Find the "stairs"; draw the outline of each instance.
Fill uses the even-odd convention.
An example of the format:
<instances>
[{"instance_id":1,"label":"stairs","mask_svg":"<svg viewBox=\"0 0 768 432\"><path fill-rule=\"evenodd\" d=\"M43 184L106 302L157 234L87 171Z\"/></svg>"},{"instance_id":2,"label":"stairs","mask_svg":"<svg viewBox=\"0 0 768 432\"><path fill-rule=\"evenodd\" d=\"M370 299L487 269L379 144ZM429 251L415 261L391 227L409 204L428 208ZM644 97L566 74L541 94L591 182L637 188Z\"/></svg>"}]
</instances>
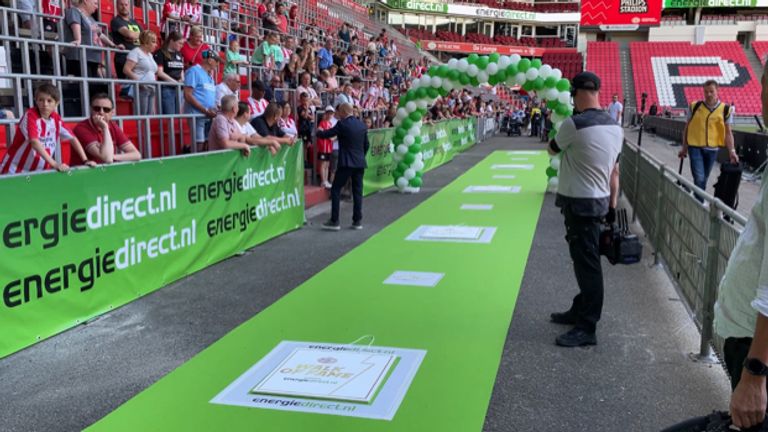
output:
<instances>
[{"instance_id":1,"label":"stairs","mask_svg":"<svg viewBox=\"0 0 768 432\"><path fill-rule=\"evenodd\" d=\"M622 82L622 89L626 102L624 103L625 107L639 107L636 97L634 82L632 75L632 66L629 46L628 42L620 42L619 52L620 58L620 63Z\"/></svg>"},{"instance_id":2,"label":"stairs","mask_svg":"<svg viewBox=\"0 0 768 432\"><path fill-rule=\"evenodd\" d=\"M754 73L754 78L759 81L763 73L763 66L754 50L750 47L743 47L747 58Z\"/></svg>"}]
</instances>

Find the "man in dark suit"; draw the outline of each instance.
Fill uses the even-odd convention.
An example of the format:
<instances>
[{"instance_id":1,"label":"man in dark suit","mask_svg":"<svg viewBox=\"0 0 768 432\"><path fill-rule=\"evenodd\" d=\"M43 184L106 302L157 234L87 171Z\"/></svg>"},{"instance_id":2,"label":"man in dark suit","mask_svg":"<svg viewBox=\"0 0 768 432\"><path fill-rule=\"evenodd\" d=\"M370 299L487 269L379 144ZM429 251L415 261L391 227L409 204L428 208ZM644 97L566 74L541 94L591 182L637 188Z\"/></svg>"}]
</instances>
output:
<instances>
[{"instance_id":1,"label":"man in dark suit","mask_svg":"<svg viewBox=\"0 0 768 432\"><path fill-rule=\"evenodd\" d=\"M316 134L317 138L328 138L337 137L339 144L339 153L337 167L331 190L331 199L332 205L331 218L321 226L323 230L340 231L339 217L340 191L350 178L351 179L353 196L353 222L351 228L358 230L362 229L362 219L363 181L364 171L367 167L365 156L369 148L369 143L367 135L367 128L363 122L352 115L353 111L352 105L344 103L337 108L336 113L339 121L333 128L326 130L318 130Z\"/></svg>"}]
</instances>

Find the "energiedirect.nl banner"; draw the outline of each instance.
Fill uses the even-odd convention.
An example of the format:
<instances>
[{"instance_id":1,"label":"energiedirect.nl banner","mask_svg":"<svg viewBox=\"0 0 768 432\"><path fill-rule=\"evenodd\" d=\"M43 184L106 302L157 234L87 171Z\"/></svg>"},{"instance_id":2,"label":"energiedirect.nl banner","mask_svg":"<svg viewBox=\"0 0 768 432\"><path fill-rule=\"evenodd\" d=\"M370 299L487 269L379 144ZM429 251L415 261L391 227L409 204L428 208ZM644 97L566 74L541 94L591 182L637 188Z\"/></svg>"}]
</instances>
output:
<instances>
[{"instance_id":1,"label":"energiedirect.nl banner","mask_svg":"<svg viewBox=\"0 0 768 432\"><path fill-rule=\"evenodd\" d=\"M298 144L272 156L263 149L255 149L248 158L233 151L76 170L68 174L49 173L0 179L2 251L0 258L0 288L3 292L0 309L0 358L129 302L223 259L302 225L304 206L302 146Z\"/></svg>"}]
</instances>

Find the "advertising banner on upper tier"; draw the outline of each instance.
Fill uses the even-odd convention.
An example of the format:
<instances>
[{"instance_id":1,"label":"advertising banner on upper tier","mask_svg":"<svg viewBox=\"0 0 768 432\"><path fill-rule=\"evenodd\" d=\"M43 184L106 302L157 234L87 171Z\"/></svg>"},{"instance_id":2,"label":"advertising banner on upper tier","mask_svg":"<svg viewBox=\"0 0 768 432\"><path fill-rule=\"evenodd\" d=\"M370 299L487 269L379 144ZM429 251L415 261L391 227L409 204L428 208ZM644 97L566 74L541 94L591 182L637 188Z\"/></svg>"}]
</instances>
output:
<instances>
[{"instance_id":1,"label":"advertising banner on upper tier","mask_svg":"<svg viewBox=\"0 0 768 432\"><path fill-rule=\"evenodd\" d=\"M502 21L523 21L545 23L575 23L579 21L579 12L538 12L508 9L494 8L474 5L438 2L410 0L388 0L384 2L391 8L412 11L419 14L438 14L455 15Z\"/></svg>"},{"instance_id":2,"label":"advertising banner on upper tier","mask_svg":"<svg viewBox=\"0 0 768 432\"><path fill-rule=\"evenodd\" d=\"M768 6L768 0L664 0L664 8L697 8L701 7L712 8L728 8L732 7L739 8L744 8L763 7Z\"/></svg>"},{"instance_id":3,"label":"advertising banner on upper tier","mask_svg":"<svg viewBox=\"0 0 768 432\"><path fill-rule=\"evenodd\" d=\"M494 45L460 42L431 41L423 40L420 42L422 49L433 51L464 53L490 54L495 53L502 55L509 55L518 54L522 56L527 56L540 57L549 50L550 52L567 51L576 52L576 49L563 49L561 48L553 49L506 45Z\"/></svg>"},{"instance_id":4,"label":"advertising banner on upper tier","mask_svg":"<svg viewBox=\"0 0 768 432\"><path fill-rule=\"evenodd\" d=\"M0 218L2 237L0 325L0 358L120 306L228 257L302 225L304 212L302 144L282 148L275 157L262 149L254 149L249 158L232 151L75 170L67 174L53 172L35 175L0 178L0 193L4 203Z\"/></svg>"},{"instance_id":5,"label":"advertising banner on upper tier","mask_svg":"<svg viewBox=\"0 0 768 432\"><path fill-rule=\"evenodd\" d=\"M588 26L639 25L646 26L655 26L660 24L662 5L662 0L582 0L581 5L581 26Z\"/></svg>"}]
</instances>

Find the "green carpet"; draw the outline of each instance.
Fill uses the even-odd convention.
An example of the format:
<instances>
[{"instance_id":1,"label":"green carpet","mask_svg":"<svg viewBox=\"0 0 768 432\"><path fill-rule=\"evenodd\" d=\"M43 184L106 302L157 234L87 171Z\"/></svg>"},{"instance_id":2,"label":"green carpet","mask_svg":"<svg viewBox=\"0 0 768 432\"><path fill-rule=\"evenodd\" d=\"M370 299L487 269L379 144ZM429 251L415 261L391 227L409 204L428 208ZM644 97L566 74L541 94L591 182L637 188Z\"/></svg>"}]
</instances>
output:
<instances>
[{"instance_id":1,"label":"green carpet","mask_svg":"<svg viewBox=\"0 0 768 432\"><path fill-rule=\"evenodd\" d=\"M324 270L92 426L92 431L331 431L335 432L414 431L481 431L545 192L547 156L495 152L442 190ZM427 354L393 420L389 421L219 405L208 402L283 340L349 343L364 335L375 335L375 345L427 350ZM408 241L403 240L421 225L458 225L498 227L491 244ZM396 270L446 273L443 279L433 288L384 285L383 281ZM521 185L521 193L461 193L469 185ZM534 170L491 169L493 164L535 164ZM493 204L491 211L460 210L461 204ZM493 175L515 175L514 179L494 179ZM530 158L526 163L511 158Z\"/></svg>"}]
</instances>

